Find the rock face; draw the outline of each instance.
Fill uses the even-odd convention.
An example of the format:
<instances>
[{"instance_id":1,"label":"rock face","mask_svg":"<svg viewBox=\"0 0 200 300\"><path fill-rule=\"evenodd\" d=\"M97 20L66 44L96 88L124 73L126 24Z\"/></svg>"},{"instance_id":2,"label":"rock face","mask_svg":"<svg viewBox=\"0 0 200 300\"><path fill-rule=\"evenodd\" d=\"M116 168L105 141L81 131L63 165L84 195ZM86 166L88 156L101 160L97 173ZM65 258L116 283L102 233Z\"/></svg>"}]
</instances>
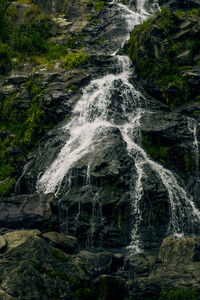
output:
<instances>
[{"instance_id":1,"label":"rock face","mask_svg":"<svg viewBox=\"0 0 200 300\"><path fill-rule=\"evenodd\" d=\"M1 210L0 219L0 226L10 228L34 228L38 227L41 228L47 226L51 226L56 223L53 219L53 210L55 206L54 197L52 194L46 195L24 195L9 197L11 198L6 198L0 202L0 212Z\"/></svg>"},{"instance_id":2,"label":"rock face","mask_svg":"<svg viewBox=\"0 0 200 300\"><path fill-rule=\"evenodd\" d=\"M0 299L58 299L83 300L182 299L199 299L200 289L200 221L199 140L200 136L199 123L200 106L199 101L199 20L195 16L172 14L167 10L136 30L143 30L140 37L141 47L135 43L137 58L148 63L150 58L162 60L166 56L181 69L182 81L168 82L162 91L160 81L154 76L137 76L127 56L113 54L122 44L132 25L138 24L148 14L144 11L155 12L157 1L130 1L128 8L127 1L118 2L78 0L74 2L60 0L34 1L44 13L50 14L50 42L59 41L65 45L69 38L75 39L75 44L84 46L84 50L91 56L86 65L78 69L66 70L60 59L51 69L46 65L38 65L30 61L16 65L17 69L9 69L1 81L1 96L5 98L15 93L20 100L16 104L20 110L31 105L31 91L27 86L30 78L35 80L40 88L40 98L45 115L56 125L46 133L41 142L26 158L13 195L0 201ZM198 7L199 1L159 1L172 8ZM30 7L34 8L31 4L13 3L14 7L19 5L20 17L16 21L16 25ZM175 26L168 41L168 22L161 23L163 17L165 21L172 18ZM0 137L4 140L14 138L4 128L0 130ZM55 167L41 187L40 180L56 161ZM64 169L64 176L55 185L57 170ZM175 105L165 99L164 93L178 100ZM178 54L176 50L185 39L188 41ZM49 190L56 193L42 193L49 181ZM0 182L0 188L9 182L9 177ZM190 100L184 85L185 81L190 90ZM122 54L131 44L118 51ZM13 147L13 151L16 158L19 154ZM191 237L180 238L184 234ZM57 160L61 156L61 165Z\"/></svg>"},{"instance_id":3,"label":"rock face","mask_svg":"<svg viewBox=\"0 0 200 300\"><path fill-rule=\"evenodd\" d=\"M12 240L12 248L8 248L0 257L0 291L2 299L53 299L57 296L57 299L117 299L123 300L138 297L138 299L158 299L163 292L167 290L173 294L173 289L177 295L188 295L188 299L198 299L199 289L199 248L200 242L199 238L192 238L176 240L169 238L165 239L162 244L158 255L154 256L142 254L135 254L124 260L123 255L106 251L93 253L85 250L72 255L57 248L58 244L52 244L45 241L47 236L52 236L52 233L46 233L44 238L41 236L39 231L34 230L5 233L2 238ZM17 243L13 244L17 234L22 237L22 241ZM66 238L62 235L57 234L57 238L61 241L65 242Z\"/></svg>"},{"instance_id":4,"label":"rock face","mask_svg":"<svg viewBox=\"0 0 200 300\"><path fill-rule=\"evenodd\" d=\"M152 18L146 26L146 28L139 28L132 32L132 36L129 42L129 54L136 65L137 70L143 86L149 94L165 103L172 108L197 99L200 92L198 83L199 79L199 49L198 45L199 35L199 18L194 14L187 12L172 12L166 8L156 17ZM176 3L190 3L190 1L173 1Z\"/></svg>"},{"instance_id":5,"label":"rock face","mask_svg":"<svg viewBox=\"0 0 200 300\"><path fill-rule=\"evenodd\" d=\"M200 3L199 0L188 0L190 1L185 0L181 1L173 0L159 0L159 4L161 5L165 5L166 3L173 9L185 9L187 10L193 8L198 8L200 7Z\"/></svg>"}]
</instances>

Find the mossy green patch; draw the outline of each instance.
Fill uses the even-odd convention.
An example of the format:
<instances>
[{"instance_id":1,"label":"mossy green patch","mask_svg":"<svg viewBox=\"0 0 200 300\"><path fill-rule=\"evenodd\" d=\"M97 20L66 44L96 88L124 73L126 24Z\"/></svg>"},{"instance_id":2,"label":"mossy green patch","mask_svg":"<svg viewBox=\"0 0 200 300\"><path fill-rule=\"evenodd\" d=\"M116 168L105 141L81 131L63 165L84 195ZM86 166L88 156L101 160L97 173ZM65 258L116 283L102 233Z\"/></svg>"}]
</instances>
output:
<instances>
[{"instance_id":1,"label":"mossy green patch","mask_svg":"<svg viewBox=\"0 0 200 300\"><path fill-rule=\"evenodd\" d=\"M162 101L172 108L187 102L193 100L194 91L192 90L188 81L184 74L185 70L191 69L193 65L191 57L199 53L200 40L198 34L191 35L189 34L183 39L178 39L174 37L177 32L177 29L180 23L185 21L182 16L184 15L186 19L189 18L189 22L195 22L190 25L196 26L196 19L191 20L191 11L187 13L179 11L172 13L168 8L164 8L156 16L145 21L143 23L140 27L135 29L131 34L129 42L129 46L127 52L135 64L139 77L157 81L162 95ZM183 58L178 56L183 53ZM155 29L155 34L151 31ZM190 17L187 17L188 13ZM156 40L154 40L154 34Z\"/></svg>"},{"instance_id":2,"label":"mossy green patch","mask_svg":"<svg viewBox=\"0 0 200 300\"><path fill-rule=\"evenodd\" d=\"M162 291L159 297L159 300L197 300L198 298L198 293L190 289L186 289L178 288L177 289L173 289L168 291Z\"/></svg>"},{"instance_id":3,"label":"mossy green patch","mask_svg":"<svg viewBox=\"0 0 200 300\"><path fill-rule=\"evenodd\" d=\"M166 163L169 159L169 155L171 147L172 146L163 145L161 141L159 139L155 139L155 141L151 141L148 137L144 136L142 138L142 144L145 149L149 155L150 154L153 158L154 159L159 161L162 163Z\"/></svg>"},{"instance_id":4,"label":"mossy green patch","mask_svg":"<svg viewBox=\"0 0 200 300\"><path fill-rule=\"evenodd\" d=\"M67 254L66 254L62 251L58 249L54 248L52 251L52 255L56 258L58 262L65 263L63 262L68 262L68 258L69 259Z\"/></svg>"},{"instance_id":5,"label":"mossy green patch","mask_svg":"<svg viewBox=\"0 0 200 300\"><path fill-rule=\"evenodd\" d=\"M95 8L96 12L97 12L101 11L104 7L105 3L104 5L104 1L99 1L95 2Z\"/></svg>"},{"instance_id":6,"label":"mossy green patch","mask_svg":"<svg viewBox=\"0 0 200 300\"><path fill-rule=\"evenodd\" d=\"M89 58L89 56L83 51L79 51L77 52L71 52L67 53L63 59L63 64L66 69L77 69L79 66L84 65L88 62Z\"/></svg>"}]
</instances>

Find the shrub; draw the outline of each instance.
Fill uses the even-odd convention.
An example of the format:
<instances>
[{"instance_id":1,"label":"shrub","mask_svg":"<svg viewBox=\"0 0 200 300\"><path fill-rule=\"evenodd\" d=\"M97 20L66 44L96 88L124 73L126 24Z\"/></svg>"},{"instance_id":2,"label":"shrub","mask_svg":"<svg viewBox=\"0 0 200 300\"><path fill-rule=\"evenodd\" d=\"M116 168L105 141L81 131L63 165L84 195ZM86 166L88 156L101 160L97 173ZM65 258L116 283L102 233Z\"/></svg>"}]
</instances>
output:
<instances>
[{"instance_id":1,"label":"shrub","mask_svg":"<svg viewBox=\"0 0 200 300\"><path fill-rule=\"evenodd\" d=\"M29 55L31 55L38 52L43 53L47 51L48 47L47 39L48 35L48 26L46 22L38 22L36 21L32 23L24 23L20 26L16 27L12 42L12 46L18 51L22 53L26 53Z\"/></svg>"},{"instance_id":2,"label":"shrub","mask_svg":"<svg viewBox=\"0 0 200 300\"><path fill-rule=\"evenodd\" d=\"M0 40L2 40L4 42L8 41L10 36L12 32L13 27L12 26L9 21L9 20L6 15L7 11L8 8L11 3L11 0L1 0L0 3Z\"/></svg>"},{"instance_id":3,"label":"shrub","mask_svg":"<svg viewBox=\"0 0 200 300\"><path fill-rule=\"evenodd\" d=\"M65 68L70 69L75 69L79 67L81 65L83 65L87 63L89 58L86 54L85 52L81 51L77 52L70 52L64 56L63 61Z\"/></svg>"},{"instance_id":4,"label":"shrub","mask_svg":"<svg viewBox=\"0 0 200 300\"><path fill-rule=\"evenodd\" d=\"M0 185L0 196L4 196L5 198L5 196L9 195L10 192L13 191L14 185L15 187L16 182L15 178L8 178L8 182L7 180L6 182L2 184L1 182Z\"/></svg>"},{"instance_id":5,"label":"shrub","mask_svg":"<svg viewBox=\"0 0 200 300\"><path fill-rule=\"evenodd\" d=\"M95 4L95 8L96 12L97 12L101 11L104 7L104 1L97 1Z\"/></svg>"},{"instance_id":6,"label":"shrub","mask_svg":"<svg viewBox=\"0 0 200 300\"><path fill-rule=\"evenodd\" d=\"M11 58L13 57L14 53L14 52L10 46L4 43L3 44L0 40L0 74L5 74L9 64L11 64Z\"/></svg>"}]
</instances>

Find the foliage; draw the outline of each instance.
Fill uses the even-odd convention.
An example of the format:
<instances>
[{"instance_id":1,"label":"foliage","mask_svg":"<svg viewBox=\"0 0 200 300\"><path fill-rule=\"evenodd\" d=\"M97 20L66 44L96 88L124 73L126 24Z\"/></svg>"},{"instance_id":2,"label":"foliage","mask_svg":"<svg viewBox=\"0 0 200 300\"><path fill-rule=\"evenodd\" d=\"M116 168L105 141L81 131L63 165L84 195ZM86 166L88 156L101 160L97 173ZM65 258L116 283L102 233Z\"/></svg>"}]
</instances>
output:
<instances>
[{"instance_id":1,"label":"foliage","mask_svg":"<svg viewBox=\"0 0 200 300\"><path fill-rule=\"evenodd\" d=\"M93 0L88 0L87 5L88 9L89 8L93 7L94 3L93 5Z\"/></svg>"},{"instance_id":2,"label":"foliage","mask_svg":"<svg viewBox=\"0 0 200 300\"><path fill-rule=\"evenodd\" d=\"M100 12L104 7L104 1L97 1L95 4L95 8L96 12Z\"/></svg>"},{"instance_id":3,"label":"foliage","mask_svg":"<svg viewBox=\"0 0 200 300\"><path fill-rule=\"evenodd\" d=\"M159 13L160 19L157 21L157 25L164 31L164 33L168 35L173 29L173 24L172 13L169 8L163 7L161 10L160 15Z\"/></svg>"},{"instance_id":4,"label":"foliage","mask_svg":"<svg viewBox=\"0 0 200 300\"><path fill-rule=\"evenodd\" d=\"M179 288L180 289L175 289L167 291L162 291L159 297L159 300L197 300L198 298L198 296L196 292L190 289L187 290Z\"/></svg>"},{"instance_id":5,"label":"foliage","mask_svg":"<svg viewBox=\"0 0 200 300\"><path fill-rule=\"evenodd\" d=\"M85 52L81 51L77 52L69 52L68 55L67 53L63 59L64 67L67 69L75 69L82 65L86 64L88 62L89 58L86 54Z\"/></svg>"},{"instance_id":6,"label":"foliage","mask_svg":"<svg viewBox=\"0 0 200 300\"><path fill-rule=\"evenodd\" d=\"M4 74L3 75L6 73L6 69L7 69L9 64L11 64L11 60L14 54L14 52L12 48L8 45L4 43L3 44L0 40L0 74Z\"/></svg>"},{"instance_id":7,"label":"foliage","mask_svg":"<svg viewBox=\"0 0 200 300\"><path fill-rule=\"evenodd\" d=\"M0 3L0 41L5 42L8 40L12 32L12 27L6 15L7 11L8 8L11 3L11 0L1 0Z\"/></svg>"},{"instance_id":8,"label":"foliage","mask_svg":"<svg viewBox=\"0 0 200 300\"><path fill-rule=\"evenodd\" d=\"M26 22L15 28L15 34L13 37L12 41L12 45L14 49L21 52L22 53L26 53L30 55L36 53L36 52L43 53L47 51L48 47L47 39L48 35L48 27L47 22L43 21L37 22L39 21L33 21L32 23Z\"/></svg>"},{"instance_id":9,"label":"foliage","mask_svg":"<svg viewBox=\"0 0 200 300\"><path fill-rule=\"evenodd\" d=\"M9 195L9 194L13 189L16 183L16 182L15 178L8 178L8 179L5 184L1 184L0 182L0 195L6 196Z\"/></svg>"},{"instance_id":10,"label":"foliage","mask_svg":"<svg viewBox=\"0 0 200 300\"><path fill-rule=\"evenodd\" d=\"M9 177L12 178L0 187L0 196L5 195L13 189L15 177L17 174L17 168L29 152L34 147L39 143L41 138L44 134L51 126L50 122L42 106L42 95L44 91L40 88L35 78L30 77L25 84L29 93L29 101L28 98L26 106L20 107L20 101L15 93L5 98L0 98L0 107L1 111L0 122L0 133L3 132L2 136L0 136L0 181L4 180Z\"/></svg>"},{"instance_id":11,"label":"foliage","mask_svg":"<svg viewBox=\"0 0 200 300\"><path fill-rule=\"evenodd\" d=\"M136 66L139 77L144 78L149 78L152 80L156 80L160 88L162 94L162 98L165 103L172 108L176 106L189 101L192 100L190 87L186 78L184 78L184 70L192 68L175 58L180 54L189 49L191 55L195 55L199 53L200 41L198 35L190 35L183 39L174 39L173 37L177 27L177 22L182 22L185 20L182 15L186 16L185 12L178 11L173 14L168 8L163 8L160 13L158 13L156 17L144 21L142 25L134 30L131 34L127 51L129 55L134 62ZM157 45L155 41L152 42L152 38L151 29L153 28L158 31L158 35L166 42L161 44L165 46Z\"/></svg>"}]
</instances>

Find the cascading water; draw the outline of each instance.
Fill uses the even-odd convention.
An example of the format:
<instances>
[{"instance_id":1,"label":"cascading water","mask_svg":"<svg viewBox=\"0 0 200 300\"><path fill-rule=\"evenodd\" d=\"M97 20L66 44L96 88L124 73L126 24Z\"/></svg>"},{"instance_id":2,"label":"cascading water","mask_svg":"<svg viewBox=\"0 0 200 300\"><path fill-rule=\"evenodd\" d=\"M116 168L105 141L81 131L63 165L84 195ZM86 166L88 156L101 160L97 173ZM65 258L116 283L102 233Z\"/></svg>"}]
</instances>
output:
<instances>
[{"instance_id":1,"label":"cascading water","mask_svg":"<svg viewBox=\"0 0 200 300\"><path fill-rule=\"evenodd\" d=\"M63 129L70 138L66 140L66 143L51 166L38 178L37 187L37 191L46 193L53 192L58 195L63 179L76 162L89 153L93 152L98 132L104 132L106 128L116 128L120 131L124 141L126 142L128 155L134 160L136 171L136 180L134 185L130 189L130 198L132 210L131 214L134 222L131 234L131 241L128 250L134 252L140 251L142 247L140 240L140 226L142 219L140 204L143 197L143 178L145 174L144 168L146 164L155 172L167 190L170 208L170 218L168 228L168 234L179 237L185 234L191 234L200 225L200 213L193 203L193 200L179 184L177 178L168 170L156 162L150 159L146 152L141 148L138 142L141 124L141 117L148 113L146 100L142 94L128 81L131 74L131 63L127 56L114 55L118 71L116 74L109 74L99 79L94 80L83 90L83 94L74 108L70 119ZM111 4L117 6L127 23L129 31L143 20L149 15L145 9L146 1L137 1L137 12L132 12L128 7L114 0ZM98 192L93 199L93 203L91 233L89 237L89 244L93 246L93 238L95 227L95 213L96 207L101 211L101 204ZM113 104L113 92L115 89L120 96L121 102ZM76 230L81 208L81 204L79 203L77 218L75 221L74 229ZM86 185L90 186L90 163L87 172ZM120 114L120 121L117 116L116 107ZM195 140L196 149L198 144Z\"/></svg>"},{"instance_id":2,"label":"cascading water","mask_svg":"<svg viewBox=\"0 0 200 300\"><path fill-rule=\"evenodd\" d=\"M195 164L196 170L197 172L199 168L199 145L197 137L197 130L198 124L196 120L191 118L188 118L188 127L189 131L192 135L193 139L193 151L195 160Z\"/></svg>"}]
</instances>

